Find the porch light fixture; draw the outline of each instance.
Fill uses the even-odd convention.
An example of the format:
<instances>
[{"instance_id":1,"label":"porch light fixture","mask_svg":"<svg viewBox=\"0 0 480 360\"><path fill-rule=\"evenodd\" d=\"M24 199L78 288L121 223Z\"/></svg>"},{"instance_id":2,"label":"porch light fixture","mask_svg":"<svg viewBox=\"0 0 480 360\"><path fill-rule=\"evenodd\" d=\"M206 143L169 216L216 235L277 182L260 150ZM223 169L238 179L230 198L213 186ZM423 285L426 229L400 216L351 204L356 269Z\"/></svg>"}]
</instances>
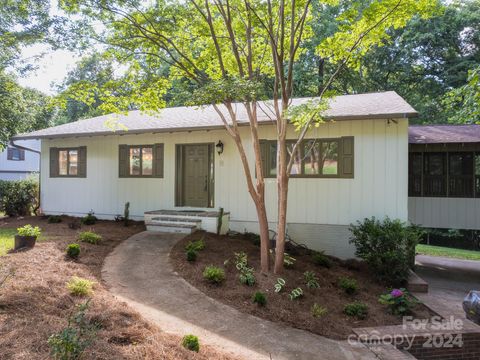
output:
<instances>
[{"instance_id":1,"label":"porch light fixture","mask_svg":"<svg viewBox=\"0 0 480 360\"><path fill-rule=\"evenodd\" d=\"M220 139L217 144L215 146L218 154L221 155L223 153L224 149L224 145Z\"/></svg>"}]
</instances>

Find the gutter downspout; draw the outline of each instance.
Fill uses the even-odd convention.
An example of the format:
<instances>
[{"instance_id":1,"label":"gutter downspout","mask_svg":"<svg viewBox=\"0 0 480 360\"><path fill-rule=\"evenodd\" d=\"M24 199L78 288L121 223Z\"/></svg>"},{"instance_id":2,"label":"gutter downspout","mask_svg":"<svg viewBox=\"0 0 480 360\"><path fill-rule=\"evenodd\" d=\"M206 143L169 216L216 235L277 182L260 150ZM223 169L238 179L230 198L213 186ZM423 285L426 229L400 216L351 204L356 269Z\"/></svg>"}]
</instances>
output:
<instances>
[{"instance_id":1,"label":"gutter downspout","mask_svg":"<svg viewBox=\"0 0 480 360\"><path fill-rule=\"evenodd\" d=\"M39 183L38 205L34 210L35 215L37 215L37 211L41 208L41 180L40 182L41 176L41 152L42 151L15 144L15 140L10 140L9 143L12 146L23 150L28 151L39 154L39 172L38 170L39 175L39 179L38 185Z\"/></svg>"}]
</instances>

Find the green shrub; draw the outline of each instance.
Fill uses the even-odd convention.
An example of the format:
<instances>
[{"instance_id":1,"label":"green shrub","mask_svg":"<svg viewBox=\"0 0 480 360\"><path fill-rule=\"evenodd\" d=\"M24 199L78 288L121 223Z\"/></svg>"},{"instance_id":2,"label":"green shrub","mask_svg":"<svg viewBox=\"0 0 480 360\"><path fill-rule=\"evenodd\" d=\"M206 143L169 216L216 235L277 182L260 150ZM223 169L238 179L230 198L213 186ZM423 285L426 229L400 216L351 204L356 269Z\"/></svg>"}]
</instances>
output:
<instances>
[{"instance_id":1,"label":"green shrub","mask_svg":"<svg viewBox=\"0 0 480 360\"><path fill-rule=\"evenodd\" d=\"M198 337L190 334L185 336L184 336L182 340L182 346L187 349L191 351L199 352L200 346Z\"/></svg>"},{"instance_id":2,"label":"green shrub","mask_svg":"<svg viewBox=\"0 0 480 360\"><path fill-rule=\"evenodd\" d=\"M205 247L204 238L202 237L201 239L194 241L189 241L189 243L185 246L185 250L187 251L189 250L200 251L204 249Z\"/></svg>"},{"instance_id":3,"label":"green shrub","mask_svg":"<svg viewBox=\"0 0 480 360\"><path fill-rule=\"evenodd\" d=\"M350 242L354 244L356 248L356 255L366 262L374 275L381 281L389 285L396 286L403 284L408 280L410 268L414 265L415 251L416 246L422 233L416 226L408 226L399 220L391 220L387 218L382 222L374 218L370 218L349 227L352 234Z\"/></svg>"},{"instance_id":4,"label":"green shrub","mask_svg":"<svg viewBox=\"0 0 480 360\"><path fill-rule=\"evenodd\" d=\"M265 306L267 301L266 296L264 293L258 291L256 292L255 292L252 299L253 303L255 303L260 306Z\"/></svg>"},{"instance_id":5,"label":"green shrub","mask_svg":"<svg viewBox=\"0 0 480 360\"><path fill-rule=\"evenodd\" d=\"M94 216L94 212L92 211L90 211L86 216L81 219L81 223L85 225L94 225L98 220L96 216Z\"/></svg>"},{"instance_id":6,"label":"green shrub","mask_svg":"<svg viewBox=\"0 0 480 360\"><path fill-rule=\"evenodd\" d=\"M356 280L352 278L346 277L342 277L338 280L340 288L342 288L347 294L351 295L357 292L358 288L358 285Z\"/></svg>"},{"instance_id":7,"label":"green shrub","mask_svg":"<svg viewBox=\"0 0 480 360\"><path fill-rule=\"evenodd\" d=\"M292 300L298 299L302 297L303 297L303 291L300 287L296 287L298 288L293 289L289 295L291 301Z\"/></svg>"},{"instance_id":8,"label":"green shrub","mask_svg":"<svg viewBox=\"0 0 480 360\"><path fill-rule=\"evenodd\" d=\"M322 317L327 314L328 310L324 307L316 303L314 303L311 309L311 313L313 317L317 318Z\"/></svg>"},{"instance_id":9,"label":"green shrub","mask_svg":"<svg viewBox=\"0 0 480 360\"><path fill-rule=\"evenodd\" d=\"M32 236L39 237L41 234L41 229L37 226L33 227L33 226L29 224L25 225L25 226L17 228L17 234L21 236Z\"/></svg>"},{"instance_id":10,"label":"green shrub","mask_svg":"<svg viewBox=\"0 0 480 360\"><path fill-rule=\"evenodd\" d=\"M330 259L322 252L315 252L312 257L313 261L316 265L321 266L326 268L330 268L332 265L332 263Z\"/></svg>"},{"instance_id":11,"label":"green shrub","mask_svg":"<svg viewBox=\"0 0 480 360\"><path fill-rule=\"evenodd\" d=\"M245 285L252 286L255 284L256 280L254 273L254 268L248 266L246 253L242 252L238 253L235 253L235 264L238 271L240 272L239 277L240 283L241 283Z\"/></svg>"},{"instance_id":12,"label":"green shrub","mask_svg":"<svg viewBox=\"0 0 480 360\"><path fill-rule=\"evenodd\" d=\"M49 216L47 221L52 224L54 223L58 223L62 222L62 220L61 216L56 215L53 215Z\"/></svg>"},{"instance_id":13,"label":"green shrub","mask_svg":"<svg viewBox=\"0 0 480 360\"><path fill-rule=\"evenodd\" d=\"M277 281L274 287L276 293L280 293L284 288L286 284L286 281L282 278L277 278Z\"/></svg>"},{"instance_id":14,"label":"green shrub","mask_svg":"<svg viewBox=\"0 0 480 360\"><path fill-rule=\"evenodd\" d=\"M79 234L78 239L83 242L86 242L92 244L99 244L102 240L102 236L90 231L84 231Z\"/></svg>"},{"instance_id":15,"label":"green shrub","mask_svg":"<svg viewBox=\"0 0 480 360\"><path fill-rule=\"evenodd\" d=\"M402 316L410 314L412 312L412 308L419 302L415 298L410 295L406 289L402 288L400 289L394 289L388 293L380 296L379 301L382 304L387 306L389 310L392 314Z\"/></svg>"},{"instance_id":16,"label":"green shrub","mask_svg":"<svg viewBox=\"0 0 480 360\"><path fill-rule=\"evenodd\" d=\"M80 248L79 244L75 243L74 243L67 245L66 252L68 257L73 259L77 259L80 254Z\"/></svg>"},{"instance_id":17,"label":"green shrub","mask_svg":"<svg viewBox=\"0 0 480 360\"><path fill-rule=\"evenodd\" d=\"M48 344L51 350L51 354L54 359L67 360L79 359L84 351L94 340L98 330L98 326L87 321L85 316L89 303L88 301L84 304L78 305L78 309L77 313L69 318L67 327L58 333L50 336L48 340Z\"/></svg>"},{"instance_id":18,"label":"green shrub","mask_svg":"<svg viewBox=\"0 0 480 360\"><path fill-rule=\"evenodd\" d=\"M351 317L355 317L359 319L364 319L367 317L368 313L368 306L365 304L361 302L353 302L355 303L350 303L345 306L344 309L344 313L349 316Z\"/></svg>"},{"instance_id":19,"label":"green shrub","mask_svg":"<svg viewBox=\"0 0 480 360\"><path fill-rule=\"evenodd\" d=\"M186 252L186 257L187 261L192 262L196 261L197 257L197 252L193 249L188 249Z\"/></svg>"},{"instance_id":20,"label":"green shrub","mask_svg":"<svg viewBox=\"0 0 480 360\"><path fill-rule=\"evenodd\" d=\"M307 287L310 288L319 288L318 278L316 276L314 272L310 271L306 271L304 274L305 282Z\"/></svg>"},{"instance_id":21,"label":"green shrub","mask_svg":"<svg viewBox=\"0 0 480 360\"><path fill-rule=\"evenodd\" d=\"M67 283L67 288L69 291L71 295L78 296L87 296L92 295L94 282L87 279L80 278L75 276L73 276Z\"/></svg>"},{"instance_id":22,"label":"green shrub","mask_svg":"<svg viewBox=\"0 0 480 360\"><path fill-rule=\"evenodd\" d=\"M37 177L33 176L24 180L8 181L0 180L0 211L9 216L21 216L30 215L34 211L38 205L39 183Z\"/></svg>"},{"instance_id":23,"label":"green shrub","mask_svg":"<svg viewBox=\"0 0 480 360\"><path fill-rule=\"evenodd\" d=\"M218 267L210 265L210 266L205 267L203 274L204 279L205 279L209 282L214 284L218 284L222 283L225 279L225 274L224 270Z\"/></svg>"}]
</instances>

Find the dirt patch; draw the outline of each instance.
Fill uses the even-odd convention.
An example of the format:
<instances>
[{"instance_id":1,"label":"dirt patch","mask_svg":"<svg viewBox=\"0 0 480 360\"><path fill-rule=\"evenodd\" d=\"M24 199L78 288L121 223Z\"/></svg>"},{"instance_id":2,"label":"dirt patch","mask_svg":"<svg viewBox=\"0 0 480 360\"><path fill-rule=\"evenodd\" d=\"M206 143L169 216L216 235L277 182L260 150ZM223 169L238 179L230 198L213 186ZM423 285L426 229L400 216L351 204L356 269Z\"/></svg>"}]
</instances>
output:
<instances>
[{"instance_id":1,"label":"dirt patch","mask_svg":"<svg viewBox=\"0 0 480 360\"><path fill-rule=\"evenodd\" d=\"M379 296L387 290L376 282L363 264L346 262L331 258L333 266L329 269L315 265L307 252L300 249L291 254L296 260L295 265L285 270L281 276L270 274L266 275L255 272L256 284L250 287L240 284L234 262L234 252L245 252L248 256L248 264L256 269L260 269L259 248L243 236L233 238L202 233L195 233L176 244L170 255L172 264L177 272L193 285L208 295L243 312L276 322L281 322L299 329L304 329L320 335L336 339L344 339L352 333L352 328L402 324L400 318L387 313L385 307L378 302ZM202 272L207 264L225 268L226 280L221 286L212 286L203 279ZM368 305L369 315L365 320L357 320L343 314L344 305L358 300ZM186 262L185 247L188 242L203 237L206 245L205 249L199 252L196 262ZM358 293L348 296L338 285L339 277L348 277L356 279L359 286ZM310 289L305 286L304 271L314 271L317 276L320 287L316 289ZM261 308L252 302L252 296L257 291L263 291L267 296L267 305ZM430 318L431 312L424 305L416 305L414 316L418 318ZM327 314L319 318L312 317L311 308L315 302L328 310ZM295 287L302 287L305 296L297 300L290 300L288 295ZM275 293L274 286L279 276L286 281L286 288L280 293Z\"/></svg>"},{"instance_id":2,"label":"dirt patch","mask_svg":"<svg viewBox=\"0 0 480 360\"><path fill-rule=\"evenodd\" d=\"M122 223L103 221L91 226L84 226L80 229L73 230L67 225L75 219L68 217L62 217L62 222L57 224L48 224L46 219L34 217L19 219L8 219L0 220L0 228L15 228L28 223L42 228L43 234L41 241L32 250L9 254L0 258L0 280L7 274L12 273L0 289L0 359L45 359L49 357L49 347L47 343L49 336L63 329L67 324L67 319L75 310L75 304L85 303L86 299L72 297L66 289L65 284L72 276L78 276L95 281L95 291L92 297L87 315L89 319L101 326L93 345L83 354L82 359L234 359L207 346L202 346L199 355L183 349L180 344L180 337L164 333L144 319L124 303L117 300L107 290L101 280L101 268L105 257L119 243L134 234L144 230L144 223L135 223L125 228ZM81 243L81 255L77 262L65 259L65 249L67 244L75 241L78 231L92 230L104 237L100 245Z\"/></svg>"}]
</instances>

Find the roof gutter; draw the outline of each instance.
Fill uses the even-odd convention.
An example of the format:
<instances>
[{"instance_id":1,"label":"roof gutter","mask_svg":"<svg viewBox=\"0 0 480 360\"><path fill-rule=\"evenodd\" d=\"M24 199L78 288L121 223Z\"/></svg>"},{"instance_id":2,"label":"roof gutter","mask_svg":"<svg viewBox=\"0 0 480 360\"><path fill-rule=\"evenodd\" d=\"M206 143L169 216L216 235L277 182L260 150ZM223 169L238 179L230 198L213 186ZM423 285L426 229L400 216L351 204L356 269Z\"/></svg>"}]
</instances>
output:
<instances>
[{"instance_id":1,"label":"roof gutter","mask_svg":"<svg viewBox=\"0 0 480 360\"><path fill-rule=\"evenodd\" d=\"M33 152L39 154L41 154L41 151L34 149L23 146L16 144L15 145L15 140L10 140L9 143L11 146L27 151Z\"/></svg>"}]
</instances>

